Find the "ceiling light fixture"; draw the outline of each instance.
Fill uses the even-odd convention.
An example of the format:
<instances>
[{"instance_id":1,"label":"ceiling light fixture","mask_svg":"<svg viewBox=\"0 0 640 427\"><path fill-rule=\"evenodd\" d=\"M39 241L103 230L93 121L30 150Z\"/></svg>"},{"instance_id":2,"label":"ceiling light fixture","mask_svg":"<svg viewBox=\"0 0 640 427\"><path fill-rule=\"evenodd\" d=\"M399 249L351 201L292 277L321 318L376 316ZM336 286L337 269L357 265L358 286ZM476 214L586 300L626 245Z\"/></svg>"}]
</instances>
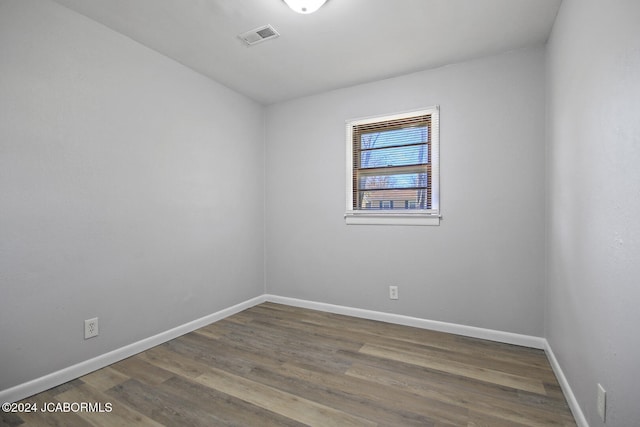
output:
<instances>
[{"instance_id":1,"label":"ceiling light fixture","mask_svg":"<svg viewBox=\"0 0 640 427\"><path fill-rule=\"evenodd\" d=\"M285 3L293 10L298 13L305 14L310 14L318 10L327 0L284 0Z\"/></svg>"}]
</instances>

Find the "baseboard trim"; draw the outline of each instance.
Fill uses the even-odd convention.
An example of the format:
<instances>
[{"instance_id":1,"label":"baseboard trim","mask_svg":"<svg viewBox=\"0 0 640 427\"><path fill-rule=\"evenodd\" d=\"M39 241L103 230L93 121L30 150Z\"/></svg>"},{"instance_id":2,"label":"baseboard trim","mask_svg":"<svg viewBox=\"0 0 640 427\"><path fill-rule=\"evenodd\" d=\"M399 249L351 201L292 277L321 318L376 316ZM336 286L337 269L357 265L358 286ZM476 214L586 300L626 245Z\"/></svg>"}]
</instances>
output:
<instances>
[{"instance_id":1,"label":"baseboard trim","mask_svg":"<svg viewBox=\"0 0 640 427\"><path fill-rule=\"evenodd\" d=\"M583 412L561 367L550 345L545 338L545 345L544 349L551 366L557 378L578 427L590 427Z\"/></svg>"},{"instance_id":2,"label":"baseboard trim","mask_svg":"<svg viewBox=\"0 0 640 427\"><path fill-rule=\"evenodd\" d=\"M264 294L235 305L123 347L13 387L0 391L0 402L15 402L77 378L200 328L267 301L275 303L374 320L432 330L545 350L553 370L557 377L563 392L579 427L590 427L561 368L548 342L545 338L450 323L395 314L311 301L268 294Z\"/></svg>"},{"instance_id":3,"label":"baseboard trim","mask_svg":"<svg viewBox=\"0 0 640 427\"><path fill-rule=\"evenodd\" d=\"M425 319L395 314L324 303L266 294L266 301L304 308L368 319L432 330L510 344L539 349L544 349L546 340L544 338L482 328Z\"/></svg>"},{"instance_id":4,"label":"baseboard trim","mask_svg":"<svg viewBox=\"0 0 640 427\"><path fill-rule=\"evenodd\" d=\"M68 367L63 369L1 391L0 392L0 402L14 402L44 391L92 372L185 334L259 304L267 301L264 294L211 314L120 348Z\"/></svg>"}]
</instances>

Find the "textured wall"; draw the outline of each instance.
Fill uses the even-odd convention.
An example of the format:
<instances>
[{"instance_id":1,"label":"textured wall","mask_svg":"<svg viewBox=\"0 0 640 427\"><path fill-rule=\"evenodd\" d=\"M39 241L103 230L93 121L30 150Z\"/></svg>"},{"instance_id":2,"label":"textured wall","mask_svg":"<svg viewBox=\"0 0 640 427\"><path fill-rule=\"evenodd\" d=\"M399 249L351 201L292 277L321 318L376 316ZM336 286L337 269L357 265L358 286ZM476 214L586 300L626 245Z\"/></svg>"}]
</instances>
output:
<instances>
[{"instance_id":1,"label":"textured wall","mask_svg":"<svg viewBox=\"0 0 640 427\"><path fill-rule=\"evenodd\" d=\"M601 383L608 392L607 426L640 427L640 375L639 371L640 345L638 330L640 323L640 228L640 155L640 4L637 0L595 1L564 0L548 46L548 276L546 336L591 427L603 425L596 412L596 384Z\"/></svg>"}]
</instances>

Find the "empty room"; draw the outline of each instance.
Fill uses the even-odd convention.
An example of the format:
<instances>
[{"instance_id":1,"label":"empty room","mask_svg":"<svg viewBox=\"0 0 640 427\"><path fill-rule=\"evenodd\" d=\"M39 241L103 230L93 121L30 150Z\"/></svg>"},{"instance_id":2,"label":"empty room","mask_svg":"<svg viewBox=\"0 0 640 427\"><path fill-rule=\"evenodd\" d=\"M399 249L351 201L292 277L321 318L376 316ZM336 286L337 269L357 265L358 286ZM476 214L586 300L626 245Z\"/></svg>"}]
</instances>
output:
<instances>
[{"instance_id":1,"label":"empty room","mask_svg":"<svg viewBox=\"0 0 640 427\"><path fill-rule=\"evenodd\" d=\"M0 426L517 426L640 427L640 33L640 0L0 0L0 422Z\"/></svg>"}]
</instances>

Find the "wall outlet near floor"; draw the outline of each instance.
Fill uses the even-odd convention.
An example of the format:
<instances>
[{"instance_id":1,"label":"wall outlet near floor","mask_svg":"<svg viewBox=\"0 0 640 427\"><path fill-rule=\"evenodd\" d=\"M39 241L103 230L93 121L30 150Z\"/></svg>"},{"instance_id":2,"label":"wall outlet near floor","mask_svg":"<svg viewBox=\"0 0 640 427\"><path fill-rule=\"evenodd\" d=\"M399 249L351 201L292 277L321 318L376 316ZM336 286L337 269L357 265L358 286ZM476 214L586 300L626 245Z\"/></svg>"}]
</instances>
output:
<instances>
[{"instance_id":1,"label":"wall outlet near floor","mask_svg":"<svg viewBox=\"0 0 640 427\"><path fill-rule=\"evenodd\" d=\"M393 300L397 300L398 298L398 286L389 286L389 298Z\"/></svg>"},{"instance_id":2,"label":"wall outlet near floor","mask_svg":"<svg viewBox=\"0 0 640 427\"><path fill-rule=\"evenodd\" d=\"M603 422L605 422L606 416L606 392L604 388L603 388L601 384L597 384L597 408L598 414Z\"/></svg>"},{"instance_id":3,"label":"wall outlet near floor","mask_svg":"<svg viewBox=\"0 0 640 427\"><path fill-rule=\"evenodd\" d=\"M97 318L88 319L84 321L84 338L87 339L97 336L98 336L99 332L98 325L98 318L96 317Z\"/></svg>"}]
</instances>

